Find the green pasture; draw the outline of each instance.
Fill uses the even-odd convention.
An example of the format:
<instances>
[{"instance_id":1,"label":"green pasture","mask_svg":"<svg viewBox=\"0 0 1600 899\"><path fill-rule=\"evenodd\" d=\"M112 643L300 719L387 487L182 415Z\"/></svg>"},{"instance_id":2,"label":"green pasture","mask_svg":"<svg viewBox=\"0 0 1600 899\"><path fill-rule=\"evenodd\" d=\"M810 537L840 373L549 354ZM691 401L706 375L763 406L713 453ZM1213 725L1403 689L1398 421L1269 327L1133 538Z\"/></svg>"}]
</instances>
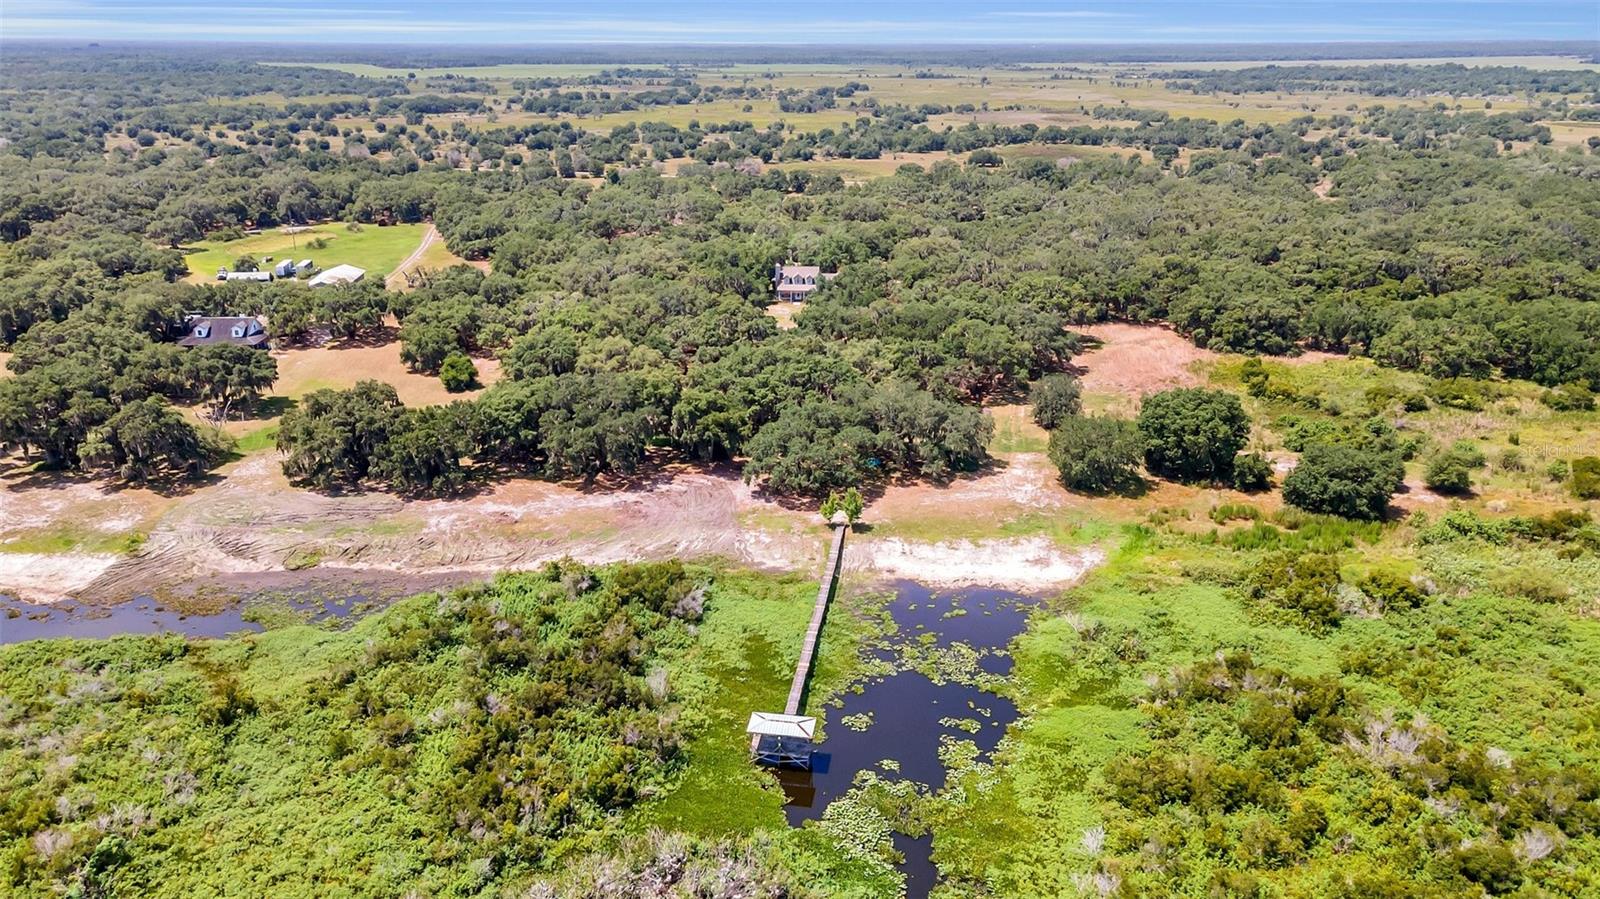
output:
<instances>
[{"instance_id":1,"label":"green pasture","mask_svg":"<svg viewBox=\"0 0 1600 899\"><path fill-rule=\"evenodd\" d=\"M359 231L351 231L342 222L315 226L309 230L293 234L273 230L231 241L203 241L195 243L185 257L190 273L188 280L196 283L213 280L219 267L231 269L238 257L252 255L260 262L266 255L278 260L292 256L296 261L310 257L317 266L324 269L340 264L349 264L365 269L369 277L381 279L408 257L421 242L426 224L405 224L389 226L363 225ZM319 238L328 241L325 248L313 249L309 245ZM270 264L260 263L263 270L270 269Z\"/></svg>"}]
</instances>

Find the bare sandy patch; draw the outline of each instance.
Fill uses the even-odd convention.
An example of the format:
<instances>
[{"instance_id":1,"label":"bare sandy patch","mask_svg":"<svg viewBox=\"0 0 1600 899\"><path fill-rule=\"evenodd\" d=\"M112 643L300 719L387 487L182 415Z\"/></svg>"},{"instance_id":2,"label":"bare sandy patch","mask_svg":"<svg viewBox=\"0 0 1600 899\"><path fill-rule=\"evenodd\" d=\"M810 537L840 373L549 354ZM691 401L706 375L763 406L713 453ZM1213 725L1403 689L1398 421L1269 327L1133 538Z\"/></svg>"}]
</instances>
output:
<instances>
[{"instance_id":1,"label":"bare sandy patch","mask_svg":"<svg viewBox=\"0 0 1600 899\"><path fill-rule=\"evenodd\" d=\"M1093 547L1070 551L1061 549L1045 536L1004 540L913 542L895 538L859 541L846 549L844 567L848 570L874 573L883 577L912 579L937 586L1000 586L1031 590L1053 588L1073 584L1105 560L1105 551Z\"/></svg>"},{"instance_id":2,"label":"bare sandy patch","mask_svg":"<svg viewBox=\"0 0 1600 899\"><path fill-rule=\"evenodd\" d=\"M278 363L279 377L270 395L297 398L320 388L347 389L364 380L377 380L394 386L402 402L409 406L441 404L474 396L478 391L449 393L438 377L414 372L407 368L400 356L400 343L396 338L373 344L340 344L272 351ZM479 373L479 381L485 388L498 381L501 375L499 360L491 358L474 359Z\"/></svg>"},{"instance_id":3,"label":"bare sandy patch","mask_svg":"<svg viewBox=\"0 0 1600 899\"><path fill-rule=\"evenodd\" d=\"M793 329L796 325L794 318L805 308L805 304L786 301L780 301L769 305L765 308L766 313L775 319L779 328L783 330Z\"/></svg>"},{"instance_id":4,"label":"bare sandy patch","mask_svg":"<svg viewBox=\"0 0 1600 899\"><path fill-rule=\"evenodd\" d=\"M1199 348L1186 338L1163 326L1119 323L1102 323L1072 328L1100 341L1102 345L1075 359L1085 392L1113 393L1136 399L1146 393L1177 387L1197 386L1203 382L1200 366L1218 359L1218 354Z\"/></svg>"},{"instance_id":5,"label":"bare sandy patch","mask_svg":"<svg viewBox=\"0 0 1600 899\"><path fill-rule=\"evenodd\" d=\"M99 482L59 480L45 482L43 486L27 486L24 477L14 474L0 478L0 543L13 542L31 532L66 529L76 532L124 533L148 524L172 504L172 500L146 489L134 488L111 489Z\"/></svg>"},{"instance_id":6,"label":"bare sandy patch","mask_svg":"<svg viewBox=\"0 0 1600 899\"><path fill-rule=\"evenodd\" d=\"M1024 514L1056 510L1069 503L1072 497L1056 480L1054 466L1041 453L1016 453L981 473L961 478L948 484L904 483L891 485L869 505L868 520L897 530L936 531L960 535L974 527L987 529Z\"/></svg>"},{"instance_id":7,"label":"bare sandy patch","mask_svg":"<svg viewBox=\"0 0 1600 899\"><path fill-rule=\"evenodd\" d=\"M1101 343L1073 360L1085 394L1085 406L1094 412L1135 413L1144 394L1175 388L1200 386L1206 383L1208 366L1229 357L1200 347L1166 326L1119 323L1101 323L1074 327L1074 331L1093 337ZM1270 357L1276 361L1291 365L1306 365L1345 359L1344 355L1308 349L1294 356Z\"/></svg>"},{"instance_id":8,"label":"bare sandy patch","mask_svg":"<svg viewBox=\"0 0 1600 899\"><path fill-rule=\"evenodd\" d=\"M114 555L81 553L41 554L0 552L0 592L28 602L45 603L62 601L86 587L116 563L120 557Z\"/></svg>"},{"instance_id":9,"label":"bare sandy patch","mask_svg":"<svg viewBox=\"0 0 1600 899\"><path fill-rule=\"evenodd\" d=\"M341 572L408 583L423 578L480 579L498 571L528 569L565 556L594 564L654 558L719 558L766 569L810 570L826 533L806 513L789 511L758 497L732 470L666 465L630 483L591 486L510 479L472 497L445 500L409 500L379 491L330 495L294 488L284 478L275 452L247 458L224 472L222 480L192 493L150 533L138 551L105 570L79 591L83 600L104 604L141 593L180 594L203 588L218 577L245 578L253 574L278 584L284 572L298 572L311 581L338 578ZM747 513L760 513L764 527L748 528L741 523Z\"/></svg>"}]
</instances>

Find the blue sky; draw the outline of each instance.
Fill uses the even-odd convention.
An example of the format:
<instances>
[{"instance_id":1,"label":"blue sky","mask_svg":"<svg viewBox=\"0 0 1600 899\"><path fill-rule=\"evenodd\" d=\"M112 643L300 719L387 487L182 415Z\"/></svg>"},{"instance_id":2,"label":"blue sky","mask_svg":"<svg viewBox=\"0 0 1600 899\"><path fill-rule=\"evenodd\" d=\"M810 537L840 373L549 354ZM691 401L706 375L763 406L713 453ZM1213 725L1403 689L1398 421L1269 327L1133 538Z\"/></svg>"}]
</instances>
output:
<instances>
[{"instance_id":1,"label":"blue sky","mask_svg":"<svg viewBox=\"0 0 1600 899\"><path fill-rule=\"evenodd\" d=\"M1122 42L1214 42L1533 39L1600 40L1600 0L1131 0L798 0L782 3L711 0L610 0L586 3L515 0L239 0L0 0L0 37L446 43L518 43L627 42L707 43Z\"/></svg>"}]
</instances>

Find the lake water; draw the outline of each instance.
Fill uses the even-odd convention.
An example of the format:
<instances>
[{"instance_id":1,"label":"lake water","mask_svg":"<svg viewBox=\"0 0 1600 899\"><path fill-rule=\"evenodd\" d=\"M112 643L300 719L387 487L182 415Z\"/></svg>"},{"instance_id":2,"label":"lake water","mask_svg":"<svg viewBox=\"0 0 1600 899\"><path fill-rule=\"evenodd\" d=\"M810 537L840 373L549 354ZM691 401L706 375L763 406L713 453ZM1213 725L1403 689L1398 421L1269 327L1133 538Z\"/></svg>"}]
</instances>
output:
<instances>
[{"instance_id":1,"label":"lake water","mask_svg":"<svg viewBox=\"0 0 1600 899\"><path fill-rule=\"evenodd\" d=\"M1015 705L1003 697L948 676L935 665L931 679L924 663L911 670L914 659L927 659L954 648L956 658L976 656L976 670L998 679L1009 675L1012 663L1004 648L1025 629L1032 600L1008 590L967 588L942 593L908 580L894 584L895 596L889 607L898 629L888 646L874 651L879 659L895 666L895 673L866 682L861 693L844 692L842 707L826 709L826 739L818 744L812 772L776 771L790 802L784 810L792 826L821 817L829 802L849 791L858 772L876 769L887 779L906 779L936 790L943 785L947 774L938 756L941 735L973 741L986 761L1018 713ZM926 897L936 882L936 870L931 860L931 838L895 835L895 847L904 854L909 898ZM945 723L952 718L979 722L975 734ZM862 730L849 727L845 720L863 721L869 714L871 723ZM887 771L879 766L886 759L898 763L898 771Z\"/></svg>"}]
</instances>

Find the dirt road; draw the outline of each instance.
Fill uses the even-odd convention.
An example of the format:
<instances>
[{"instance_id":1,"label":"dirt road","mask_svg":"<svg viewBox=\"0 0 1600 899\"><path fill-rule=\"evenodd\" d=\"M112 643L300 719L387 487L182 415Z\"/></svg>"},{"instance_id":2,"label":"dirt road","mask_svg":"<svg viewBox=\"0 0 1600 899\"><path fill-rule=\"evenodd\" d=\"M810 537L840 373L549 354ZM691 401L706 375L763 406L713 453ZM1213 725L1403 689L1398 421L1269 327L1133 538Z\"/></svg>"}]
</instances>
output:
<instances>
[{"instance_id":1,"label":"dirt road","mask_svg":"<svg viewBox=\"0 0 1600 899\"><path fill-rule=\"evenodd\" d=\"M396 280L402 278L405 273L417 265L423 256L432 245L442 238L433 224L429 223L426 228L419 246L393 270L386 277L386 285L393 287Z\"/></svg>"}]
</instances>

